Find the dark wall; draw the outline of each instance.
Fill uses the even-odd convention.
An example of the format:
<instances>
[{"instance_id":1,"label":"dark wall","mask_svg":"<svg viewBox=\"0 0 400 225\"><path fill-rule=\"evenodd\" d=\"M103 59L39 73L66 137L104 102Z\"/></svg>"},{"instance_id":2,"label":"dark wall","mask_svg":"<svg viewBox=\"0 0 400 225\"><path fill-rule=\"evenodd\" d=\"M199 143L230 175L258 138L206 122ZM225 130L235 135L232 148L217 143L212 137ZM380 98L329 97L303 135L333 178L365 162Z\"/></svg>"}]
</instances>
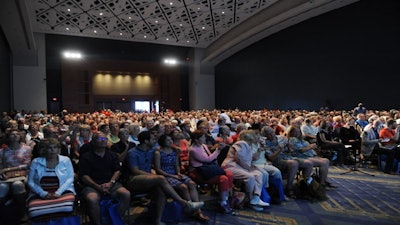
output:
<instances>
[{"instance_id":1,"label":"dark wall","mask_svg":"<svg viewBox=\"0 0 400 225\"><path fill-rule=\"evenodd\" d=\"M266 108L318 110L321 106L333 109L352 109L361 100L368 109L385 109L400 108L400 47L400 1L392 0L364 0L308 20L280 32L254 44L219 64L216 68L216 108L260 109Z\"/></svg>"},{"instance_id":2,"label":"dark wall","mask_svg":"<svg viewBox=\"0 0 400 225\"><path fill-rule=\"evenodd\" d=\"M12 110L13 104L12 106L11 85L10 81L11 75L11 62L10 55L11 55L8 43L1 28L0 29L0 111L10 112Z\"/></svg>"},{"instance_id":3,"label":"dark wall","mask_svg":"<svg viewBox=\"0 0 400 225\"><path fill-rule=\"evenodd\" d=\"M66 50L78 50L83 53L85 58L97 60L108 60L125 62L129 61L137 63L143 62L152 63L159 63L161 68L161 62L164 57L176 57L180 62L180 87L173 86L172 88L179 88L182 94L180 104L183 110L187 110L189 106L188 99L188 91L187 87L188 77L188 66L185 60L188 55L189 48L183 47L170 46L144 43L139 43L124 41L119 41L103 39L77 37L57 35L47 35L46 36L47 91L49 97L48 104L52 103L51 98L56 97L62 100L62 79L61 62L62 52ZM60 108L65 107L61 101ZM114 68L113 70L118 70Z\"/></svg>"}]
</instances>

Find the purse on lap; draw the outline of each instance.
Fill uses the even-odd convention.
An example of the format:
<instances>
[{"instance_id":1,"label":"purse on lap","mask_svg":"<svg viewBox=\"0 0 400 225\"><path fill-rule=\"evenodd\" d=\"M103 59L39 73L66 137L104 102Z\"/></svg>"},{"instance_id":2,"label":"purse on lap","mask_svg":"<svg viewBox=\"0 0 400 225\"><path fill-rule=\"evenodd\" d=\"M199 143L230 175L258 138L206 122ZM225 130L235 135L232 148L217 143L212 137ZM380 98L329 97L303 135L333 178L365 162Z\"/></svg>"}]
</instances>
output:
<instances>
[{"instance_id":1,"label":"purse on lap","mask_svg":"<svg viewBox=\"0 0 400 225\"><path fill-rule=\"evenodd\" d=\"M201 174L205 180L211 179L212 177L222 175L226 175L225 171L214 161L208 164L203 163L203 165L199 167L196 168Z\"/></svg>"},{"instance_id":2,"label":"purse on lap","mask_svg":"<svg viewBox=\"0 0 400 225\"><path fill-rule=\"evenodd\" d=\"M213 160L212 162L206 163L203 162L203 165L199 167L196 167L196 168L203 177L206 180L210 179L213 177L221 175L226 175L225 171L217 164L217 160ZM209 154L206 149L202 146L206 154L209 156Z\"/></svg>"},{"instance_id":3,"label":"purse on lap","mask_svg":"<svg viewBox=\"0 0 400 225\"><path fill-rule=\"evenodd\" d=\"M51 219L57 217L62 217L71 214L73 211L75 196L73 193L68 193L63 195L56 199L49 199L51 200L43 199L34 199L28 202L28 211L29 217L33 220L42 220Z\"/></svg>"}]
</instances>

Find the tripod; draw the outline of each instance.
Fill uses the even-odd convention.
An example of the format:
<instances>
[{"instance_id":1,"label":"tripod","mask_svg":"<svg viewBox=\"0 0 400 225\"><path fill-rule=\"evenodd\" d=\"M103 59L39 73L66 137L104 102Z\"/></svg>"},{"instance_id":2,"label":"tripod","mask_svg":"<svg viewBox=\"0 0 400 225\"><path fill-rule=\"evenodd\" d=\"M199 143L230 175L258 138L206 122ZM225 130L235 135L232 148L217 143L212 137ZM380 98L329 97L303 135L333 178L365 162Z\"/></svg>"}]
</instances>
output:
<instances>
[{"instance_id":1,"label":"tripod","mask_svg":"<svg viewBox=\"0 0 400 225\"><path fill-rule=\"evenodd\" d=\"M340 174L341 175L342 175L352 172L358 172L371 176L375 176L374 174L370 174L366 172L359 170L358 171L357 162L357 156L359 155L358 152L360 150L354 150L354 166L347 171ZM345 146L349 148L351 147L349 146Z\"/></svg>"}]
</instances>

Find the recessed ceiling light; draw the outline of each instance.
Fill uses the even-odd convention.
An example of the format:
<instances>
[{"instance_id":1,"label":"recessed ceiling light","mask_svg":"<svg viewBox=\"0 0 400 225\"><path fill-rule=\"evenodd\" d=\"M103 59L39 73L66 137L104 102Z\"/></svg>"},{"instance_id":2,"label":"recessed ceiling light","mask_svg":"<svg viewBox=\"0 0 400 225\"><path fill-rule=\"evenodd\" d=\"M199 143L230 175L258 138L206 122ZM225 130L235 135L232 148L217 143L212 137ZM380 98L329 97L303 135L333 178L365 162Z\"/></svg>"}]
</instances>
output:
<instances>
[{"instance_id":1,"label":"recessed ceiling light","mask_svg":"<svg viewBox=\"0 0 400 225\"><path fill-rule=\"evenodd\" d=\"M101 16L104 14L101 12L98 14Z\"/></svg>"},{"instance_id":2,"label":"recessed ceiling light","mask_svg":"<svg viewBox=\"0 0 400 225\"><path fill-rule=\"evenodd\" d=\"M67 11L70 12L72 10L68 8Z\"/></svg>"},{"instance_id":3,"label":"recessed ceiling light","mask_svg":"<svg viewBox=\"0 0 400 225\"><path fill-rule=\"evenodd\" d=\"M168 3L172 6L173 4L173 2Z\"/></svg>"},{"instance_id":4,"label":"recessed ceiling light","mask_svg":"<svg viewBox=\"0 0 400 225\"><path fill-rule=\"evenodd\" d=\"M95 31L94 29L94 33L97 33L96 29Z\"/></svg>"},{"instance_id":5,"label":"recessed ceiling light","mask_svg":"<svg viewBox=\"0 0 400 225\"><path fill-rule=\"evenodd\" d=\"M155 23L158 23L158 20L156 20Z\"/></svg>"},{"instance_id":6,"label":"recessed ceiling light","mask_svg":"<svg viewBox=\"0 0 400 225\"><path fill-rule=\"evenodd\" d=\"M226 12L222 11L222 15L223 14Z\"/></svg>"},{"instance_id":7,"label":"recessed ceiling light","mask_svg":"<svg viewBox=\"0 0 400 225\"><path fill-rule=\"evenodd\" d=\"M131 18L129 15L128 19L130 20Z\"/></svg>"},{"instance_id":8,"label":"recessed ceiling light","mask_svg":"<svg viewBox=\"0 0 400 225\"><path fill-rule=\"evenodd\" d=\"M66 29L67 30L69 30L68 26Z\"/></svg>"},{"instance_id":9,"label":"recessed ceiling light","mask_svg":"<svg viewBox=\"0 0 400 225\"><path fill-rule=\"evenodd\" d=\"M170 38L166 38L167 42L169 39Z\"/></svg>"},{"instance_id":10,"label":"recessed ceiling light","mask_svg":"<svg viewBox=\"0 0 400 225\"><path fill-rule=\"evenodd\" d=\"M206 27L202 27L203 31L205 28Z\"/></svg>"},{"instance_id":11,"label":"recessed ceiling light","mask_svg":"<svg viewBox=\"0 0 400 225\"><path fill-rule=\"evenodd\" d=\"M120 33L121 36L124 34Z\"/></svg>"},{"instance_id":12,"label":"recessed ceiling light","mask_svg":"<svg viewBox=\"0 0 400 225\"><path fill-rule=\"evenodd\" d=\"M147 38L146 34L145 36L144 34L144 38Z\"/></svg>"}]
</instances>

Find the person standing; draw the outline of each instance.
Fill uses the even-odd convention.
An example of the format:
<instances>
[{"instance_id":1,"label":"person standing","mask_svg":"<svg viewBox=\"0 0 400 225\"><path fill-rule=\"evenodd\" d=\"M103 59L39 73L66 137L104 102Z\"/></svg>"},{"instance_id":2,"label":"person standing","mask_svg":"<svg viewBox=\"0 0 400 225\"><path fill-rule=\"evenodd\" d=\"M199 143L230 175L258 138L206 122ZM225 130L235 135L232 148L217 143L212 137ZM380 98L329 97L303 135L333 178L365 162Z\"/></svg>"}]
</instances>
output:
<instances>
[{"instance_id":1,"label":"person standing","mask_svg":"<svg viewBox=\"0 0 400 225\"><path fill-rule=\"evenodd\" d=\"M363 103L359 102L361 103L358 103L357 107L355 107L353 111L353 115L356 116L360 113L366 114L367 110L366 109L363 105Z\"/></svg>"}]
</instances>

